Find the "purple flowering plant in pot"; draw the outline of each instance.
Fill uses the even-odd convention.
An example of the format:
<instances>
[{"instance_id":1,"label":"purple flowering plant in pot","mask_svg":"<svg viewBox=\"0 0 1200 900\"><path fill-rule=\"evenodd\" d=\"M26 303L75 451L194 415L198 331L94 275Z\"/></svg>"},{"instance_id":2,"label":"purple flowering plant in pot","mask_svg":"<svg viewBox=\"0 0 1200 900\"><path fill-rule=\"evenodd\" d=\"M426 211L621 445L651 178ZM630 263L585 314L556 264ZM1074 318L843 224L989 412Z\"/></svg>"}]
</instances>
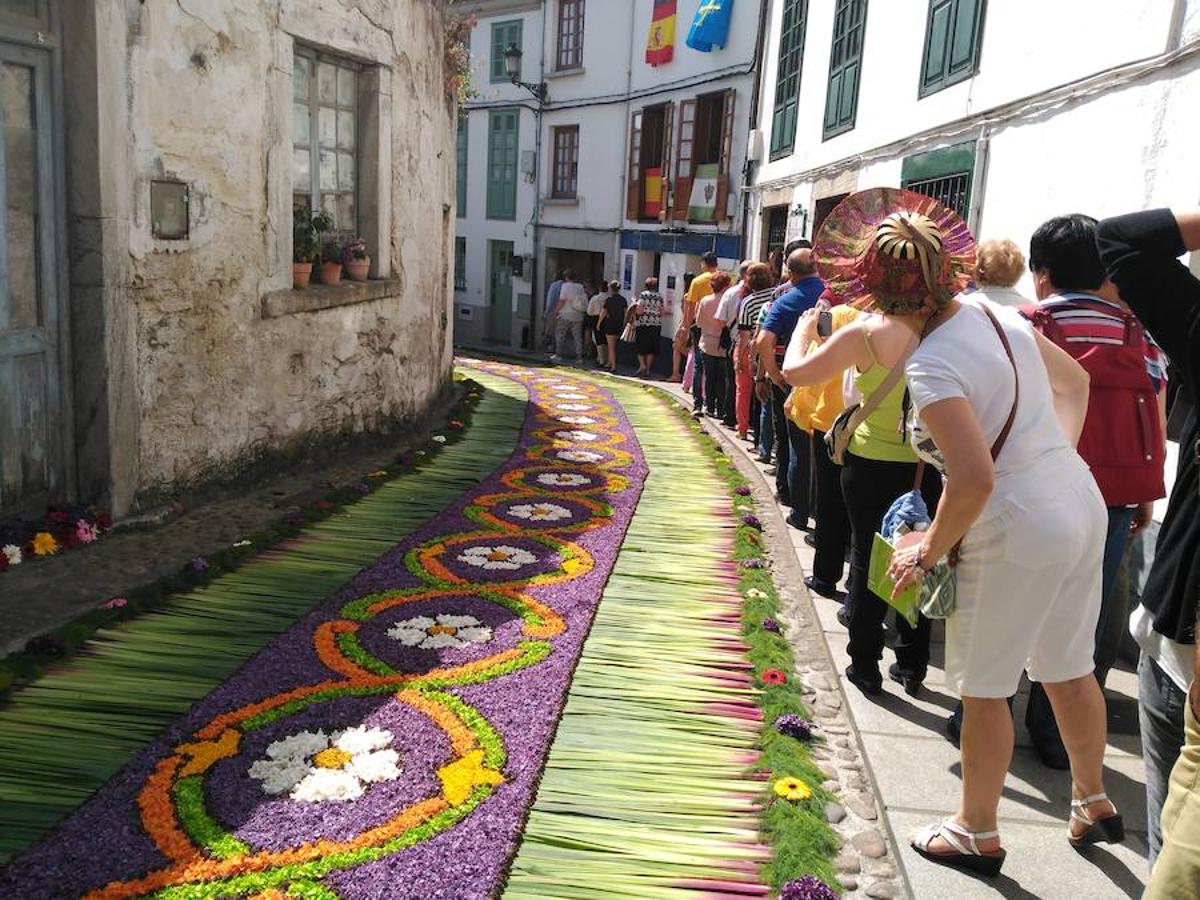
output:
<instances>
[{"instance_id":1,"label":"purple flowering plant in pot","mask_svg":"<svg viewBox=\"0 0 1200 900\"><path fill-rule=\"evenodd\" d=\"M367 281L371 261L367 248L366 241L360 236L355 235L346 239L343 243L341 249L341 261L346 273L350 280L358 282Z\"/></svg>"}]
</instances>

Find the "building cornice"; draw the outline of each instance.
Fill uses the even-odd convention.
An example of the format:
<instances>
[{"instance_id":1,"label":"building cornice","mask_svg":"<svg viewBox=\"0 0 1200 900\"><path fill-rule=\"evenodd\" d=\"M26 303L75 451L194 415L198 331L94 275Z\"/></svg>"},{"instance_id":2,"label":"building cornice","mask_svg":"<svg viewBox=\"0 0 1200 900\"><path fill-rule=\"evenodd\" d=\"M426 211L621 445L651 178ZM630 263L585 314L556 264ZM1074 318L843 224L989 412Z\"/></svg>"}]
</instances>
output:
<instances>
[{"instance_id":1,"label":"building cornice","mask_svg":"<svg viewBox=\"0 0 1200 900\"><path fill-rule=\"evenodd\" d=\"M543 0L466 0L455 4L452 8L456 14L467 15L473 14L481 18L489 18L495 16L526 12L535 12L541 9Z\"/></svg>"}]
</instances>

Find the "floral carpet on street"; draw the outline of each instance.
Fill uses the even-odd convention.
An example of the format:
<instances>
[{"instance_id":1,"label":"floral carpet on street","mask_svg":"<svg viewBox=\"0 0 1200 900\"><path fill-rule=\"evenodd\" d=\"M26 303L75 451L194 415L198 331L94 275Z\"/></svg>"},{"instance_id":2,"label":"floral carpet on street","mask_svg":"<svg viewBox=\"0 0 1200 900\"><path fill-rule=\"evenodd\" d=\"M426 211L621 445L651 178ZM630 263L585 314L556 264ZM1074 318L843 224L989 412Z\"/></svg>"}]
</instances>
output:
<instances>
[{"instance_id":1,"label":"floral carpet on street","mask_svg":"<svg viewBox=\"0 0 1200 900\"><path fill-rule=\"evenodd\" d=\"M494 363L471 363L481 370L524 383L530 400L518 446L509 461L295 625L195 707L41 842L13 862L0 879L0 897L371 897L484 898L503 890L580 656L648 473L640 442L611 392L586 379ZM730 861L727 891L719 879L693 885L693 896L765 895L749 874L766 853L751 832ZM729 742L745 762L753 759L758 716L734 700L729 714L753 728L731 728ZM736 614L721 618L731 645L736 645ZM725 678L748 685L745 674ZM752 780L738 790L758 792Z\"/></svg>"}]
</instances>

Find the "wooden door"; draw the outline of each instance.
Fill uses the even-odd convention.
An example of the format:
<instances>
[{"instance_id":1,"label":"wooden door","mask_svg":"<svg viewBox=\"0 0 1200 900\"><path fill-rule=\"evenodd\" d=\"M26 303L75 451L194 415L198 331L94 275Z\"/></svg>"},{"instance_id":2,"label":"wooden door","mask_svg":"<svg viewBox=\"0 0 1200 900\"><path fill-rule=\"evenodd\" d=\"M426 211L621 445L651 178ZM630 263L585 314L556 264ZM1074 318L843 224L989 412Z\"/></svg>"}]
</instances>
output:
<instances>
[{"instance_id":1,"label":"wooden door","mask_svg":"<svg viewBox=\"0 0 1200 900\"><path fill-rule=\"evenodd\" d=\"M0 519L17 511L42 511L48 502L63 499L68 489L64 471L64 411L60 367L60 311L58 275L57 155L54 134L55 115L51 52L0 40L0 197Z\"/></svg>"},{"instance_id":2,"label":"wooden door","mask_svg":"<svg viewBox=\"0 0 1200 900\"><path fill-rule=\"evenodd\" d=\"M489 294L490 316L489 339L507 344L511 341L512 294L512 259L514 247L513 242L489 241Z\"/></svg>"}]
</instances>

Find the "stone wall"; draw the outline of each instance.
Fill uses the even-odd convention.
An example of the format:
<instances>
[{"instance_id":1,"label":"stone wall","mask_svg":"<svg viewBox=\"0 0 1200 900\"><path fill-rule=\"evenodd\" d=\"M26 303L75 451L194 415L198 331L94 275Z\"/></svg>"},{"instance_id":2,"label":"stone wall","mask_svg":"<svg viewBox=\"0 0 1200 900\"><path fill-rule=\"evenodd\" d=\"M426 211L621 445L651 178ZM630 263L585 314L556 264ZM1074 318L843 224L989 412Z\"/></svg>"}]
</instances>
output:
<instances>
[{"instance_id":1,"label":"stone wall","mask_svg":"<svg viewBox=\"0 0 1200 900\"><path fill-rule=\"evenodd\" d=\"M108 333L132 332L135 371L97 400L95 388L76 391L77 430L97 416L89 401L123 420L107 424L107 447L79 459L84 485L89 467L103 469L117 513L184 488L239 475L250 463L333 437L402 427L424 416L448 384L452 354L448 325L453 255L454 111L443 90L443 3L438 0L193 0L163 4L98 0L93 21L77 25L97 47L86 65L101 77L96 160L72 146L72 122L67 125L68 159L79 164L71 175L72 239L89 238L106 272L94 280L104 295ZM265 315L265 298L291 290L292 57L295 42L360 61L359 228L369 242L373 277L391 279L388 296L312 311ZM150 184L157 178L184 182L190 189L190 235L183 241L156 240L150 226ZM68 33L67 92L87 75L82 63L72 60ZM112 202L80 195L79 182L95 164L95 191ZM112 340L103 373L122 371ZM105 222L104 208L121 209L117 230ZM119 412L124 390L135 391L135 407ZM77 355L86 355L87 335L76 332ZM83 265L74 252L73 295ZM87 315L74 295L72 304L87 328Z\"/></svg>"}]
</instances>

